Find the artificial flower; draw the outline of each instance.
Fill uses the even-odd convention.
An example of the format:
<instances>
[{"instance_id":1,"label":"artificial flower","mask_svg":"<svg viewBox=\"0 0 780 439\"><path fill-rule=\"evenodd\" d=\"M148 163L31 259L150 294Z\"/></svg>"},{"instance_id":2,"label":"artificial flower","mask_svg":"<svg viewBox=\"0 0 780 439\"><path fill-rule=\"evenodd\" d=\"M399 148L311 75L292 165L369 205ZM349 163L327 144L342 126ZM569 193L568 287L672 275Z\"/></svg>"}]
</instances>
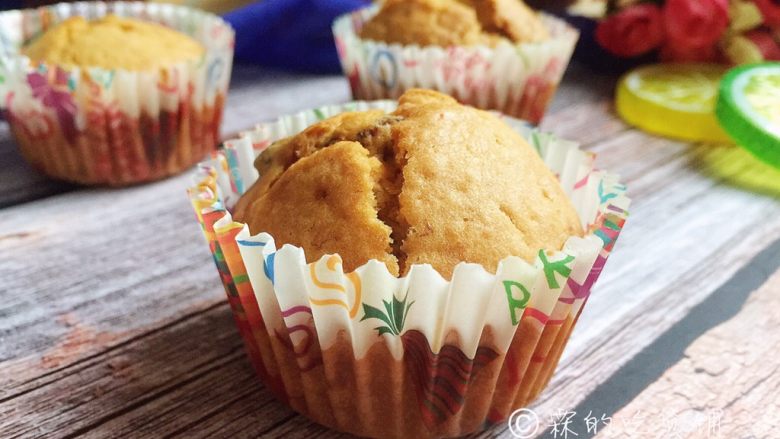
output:
<instances>
[{"instance_id":1,"label":"artificial flower","mask_svg":"<svg viewBox=\"0 0 780 439\"><path fill-rule=\"evenodd\" d=\"M653 4L638 4L628 7L600 22L596 31L596 38L599 44L610 52L621 57L631 57L641 55L659 47L664 40L664 29L662 18L661 9Z\"/></svg>"}]
</instances>

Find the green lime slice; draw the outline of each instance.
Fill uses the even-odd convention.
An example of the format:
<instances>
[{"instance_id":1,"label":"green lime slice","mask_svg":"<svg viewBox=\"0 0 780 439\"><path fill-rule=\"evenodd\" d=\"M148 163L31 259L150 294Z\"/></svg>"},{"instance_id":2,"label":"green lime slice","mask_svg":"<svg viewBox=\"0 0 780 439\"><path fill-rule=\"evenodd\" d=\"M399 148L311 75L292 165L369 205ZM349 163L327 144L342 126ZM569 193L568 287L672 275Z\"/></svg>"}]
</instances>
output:
<instances>
[{"instance_id":1,"label":"green lime slice","mask_svg":"<svg viewBox=\"0 0 780 439\"><path fill-rule=\"evenodd\" d=\"M726 132L740 145L762 160L776 167L780 167L780 63L775 62L741 66L728 72L721 82L719 96L716 108L716 116Z\"/></svg>"}]
</instances>

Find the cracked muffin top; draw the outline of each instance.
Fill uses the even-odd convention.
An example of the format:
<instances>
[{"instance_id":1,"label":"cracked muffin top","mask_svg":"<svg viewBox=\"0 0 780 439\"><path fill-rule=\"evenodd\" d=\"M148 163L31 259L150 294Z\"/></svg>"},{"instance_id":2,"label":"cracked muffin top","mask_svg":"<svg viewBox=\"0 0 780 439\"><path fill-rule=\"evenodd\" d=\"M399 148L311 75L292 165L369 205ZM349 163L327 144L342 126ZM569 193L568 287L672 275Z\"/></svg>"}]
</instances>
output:
<instances>
[{"instance_id":1,"label":"cracked muffin top","mask_svg":"<svg viewBox=\"0 0 780 439\"><path fill-rule=\"evenodd\" d=\"M385 0L379 12L363 26L360 34L362 38L405 45L467 46L480 45L495 46L504 41L515 43L535 42L549 39L549 33L537 14L520 0Z\"/></svg>"},{"instance_id":2,"label":"cracked muffin top","mask_svg":"<svg viewBox=\"0 0 780 439\"><path fill-rule=\"evenodd\" d=\"M82 17L71 17L50 28L39 37L31 41L22 49L22 53L34 61L72 66L91 67L100 67L108 69L118 68L136 71L152 69L164 65L191 60L198 60L204 52L204 48L197 41L182 33L158 24L109 14L101 19L89 20Z\"/></svg>"},{"instance_id":3,"label":"cracked muffin top","mask_svg":"<svg viewBox=\"0 0 780 439\"><path fill-rule=\"evenodd\" d=\"M377 110L344 113L316 123L299 134L274 143L255 160L261 178L238 200L233 218L248 225L252 234L267 232L273 236L277 245L290 244L303 248L309 263L326 254L340 254L345 272L353 270L374 258L384 263L394 275L404 275L413 264L429 264L448 279L457 263L464 261L480 264L494 272L500 260L512 254L532 263L540 249L559 250L570 235L583 235L577 214L558 181L531 146L519 134L493 114L458 104L454 99L434 91L413 89L400 96L398 108L392 114Z\"/></svg>"}]
</instances>

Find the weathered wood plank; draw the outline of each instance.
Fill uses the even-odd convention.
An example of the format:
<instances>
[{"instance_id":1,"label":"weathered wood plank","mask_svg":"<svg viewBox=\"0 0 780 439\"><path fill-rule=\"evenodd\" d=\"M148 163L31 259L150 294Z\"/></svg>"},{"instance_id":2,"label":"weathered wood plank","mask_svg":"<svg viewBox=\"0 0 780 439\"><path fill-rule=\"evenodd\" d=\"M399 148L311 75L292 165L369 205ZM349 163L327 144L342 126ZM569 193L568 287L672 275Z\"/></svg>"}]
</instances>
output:
<instances>
[{"instance_id":1,"label":"weathered wood plank","mask_svg":"<svg viewBox=\"0 0 780 439\"><path fill-rule=\"evenodd\" d=\"M257 381L240 347L230 355L212 362L212 367L205 373L183 382L172 389L162 389L156 398L140 402L129 410L109 413L110 418L98 424L88 425L72 436L80 435L82 431L86 431L85 436L98 438L109 435L116 438L137 437L164 437L180 435L191 437L209 437L201 425L213 420L218 422L211 428L212 434L227 437L235 437L245 433L256 436L265 429L271 428L277 420L291 412L281 404ZM231 408L240 412L232 420L241 422L235 426L231 421ZM239 402L249 410L241 410L234 405Z\"/></svg>"},{"instance_id":2,"label":"weathered wood plank","mask_svg":"<svg viewBox=\"0 0 780 439\"><path fill-rule=\"evenodd\" d=\"M20 155L13 140L7 123L0 121L0 183L0 209L12 205L72 190L74 186L64 183L51 180L34 170Z\"/></svg>"},{"instance_id":3,"label":"weathered wood plank","mask_svg":"<svg viewBox=\"0 0 780 439\"><path fill-rule=\"evenodd\" d=\"M721 437L725 438L748 437L776 437L780 419L780 359L776 354L780 348L780 311L780 270L767 283L750 297L741 312L729 321L713 329L698 339L686 350L684 358L613 417L613 422L598 437L620 438L625 437ZM644 422L633 422L641 417Z\"/></svg>"},{"instance_id":4,"label":"weathered wood plank","mask_svg":"<svg viewBox=\"0 0 780 439\"><path fill-rule=\"evenodd\" d=\"M0 279L3 287L0 297L0 369L9 369L7 361L12 360L18 373L0 375L0 399L22 390L23 382L165 325L183 316L200 311L224 300L224 294L213 272L211 259L194 219L183 189L191 177L186 175L150 185L122 190L94 189L71 193L3 210L0 219ZM75 329L68 319L75 319L79 324Z\"/></svg>"},{"instance_id":5,"label":"weathered wood plank","mask_svg":"<svg viewBox=\"0 0 780 439\"><path fill-rule=\"evenodd\" d=\"M282 424L267 433L268 437L281 438L286 438L305 439L314 437L321 438L354 438L354 436L343 434L333 431L312 423L302 416L297 416Z\"/></svg>"},{"instance_id":6,"label":"weathered wood plank","mask_svg":"<svg viewBox=\"0 0 780 439\"><path fill-rule=\"evenodd\" d=\"M541 124L541 128L564 138L575 140L585 145L595 143L629 128L611 113L615 80L614 77L595 74L585 66L573 63L567 71L563 81L550 107L549 112Z\"/></svg>"},{"instance_id":7,"label":"weathered wood plank","mask_svg":"<svg viewBox=\"0 0 780 439\"><path fill-rule=\"evenodd\" d=\"M221 398L226 398L240 390L256 386L244 356L242 345L234 326L228 307L220 303L215 307L181 320L136 342L118 346L76 364L53 371L51 375L27 383L23 394L11 400L12 404L0 404L0 437L18 437L53 434L67 436L107 422L119 413L132 413L135 407L155 407L154 402L162 395L181 395L182 388L191 390L186 398L179 398L167 407L156 411L160 419L165 419L169 411L183 405L186 413L194 408L185 406L200 401L205 412L208 401L216 403ZM128 422L126 428L142 430L153 422ZM190 389L187 383L212 377L208 385Z\"/></svg>"},{"instance_id":8,"label":"weathered wood plank","mask_svg":"<svg viewBox=\"0 0 780 439\"><path fill-rule=\"evenodd\" d=\"M278 116L324 105L346 102L351 99L347 80L342 75L318 75L277 71L248 65L238 65L233 68L230 90L226 104L225 115L222 131L225 135L252 128L256 123L272 119Z\"/></svg>"},{"instance_id":9,"label":"weathered wood plank","mask_svg":"<svg viewBox=\"0 0 780 439\"><path fill-rule=\"evenodd\" d=\"M189 438L208 438L221 437L236 438L273 437L271 432L279 425L285 424L295 418L304 419L297 415L288 407L274 400L265 405L260 406L256 401L262 394L241 395L243 396L224 407L222 411L207 418L193 419L189 429L178 433ZM258 392L265 392L264 388L258 384ZM322 431L327 431L326 429L321 427Z\"/></svg>"}]
</instances>

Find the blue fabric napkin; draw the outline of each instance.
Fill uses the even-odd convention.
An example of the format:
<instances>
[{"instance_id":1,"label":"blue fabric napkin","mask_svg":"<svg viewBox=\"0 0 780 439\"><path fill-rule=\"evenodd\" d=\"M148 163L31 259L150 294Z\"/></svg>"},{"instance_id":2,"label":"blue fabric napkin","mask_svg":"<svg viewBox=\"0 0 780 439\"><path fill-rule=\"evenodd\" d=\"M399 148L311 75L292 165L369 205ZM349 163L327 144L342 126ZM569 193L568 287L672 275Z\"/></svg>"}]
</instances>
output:
<instances>
[{"instance_id":1,"label":"blue fabric napkin","mask_svg":"<svg viewBox=\"0 0 780 439\"><path fill-rule=\"evenodd\" d=\"M235 59L240 62L247 62L270 67L322 73L336 73L341 71L331 29L332 21L340 15L370 4L370 0L263 0L228 13L223 17L234 27L236 34Z\"/></svg>"}]
</instances>

